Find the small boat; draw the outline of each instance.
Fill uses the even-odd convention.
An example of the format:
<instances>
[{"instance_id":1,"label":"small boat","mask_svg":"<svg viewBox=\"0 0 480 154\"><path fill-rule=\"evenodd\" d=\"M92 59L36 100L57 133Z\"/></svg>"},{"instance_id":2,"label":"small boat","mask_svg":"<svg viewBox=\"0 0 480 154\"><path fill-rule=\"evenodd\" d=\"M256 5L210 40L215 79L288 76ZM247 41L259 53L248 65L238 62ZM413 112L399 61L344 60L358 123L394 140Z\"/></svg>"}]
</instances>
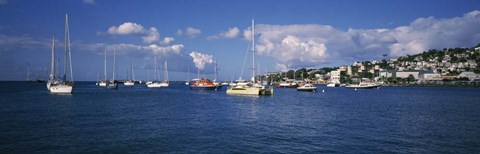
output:
<instances>
[{"instance_id":1,"label":"small boat","mask_svg":"<svg viewBox=\"0 0 480 154\"><path fill-rule=\"evenodd\" d=\"M290 80L290 79L284 82L282 82L276 85L276 87L281 88L294 88L298 87L298 85L294 80Z\"/></svg>"},{"instance_id":2,"label":"small boat","mask_svg":"<svg viewBox=\"0 0 480 154\"><path fill-rule=\"evenodd\" d=\"M221 85L224 86L228 86L230 84L227 82L222 82Z\"/></svg>"},{"instance_id":3,"label":"small boat","mask_svg":"<svg viewBox=\"0 0 480 154\"><path fill-rule=\"evenodd\" d=\"M126 86L134 86L135 82L134 81L133 66L133 64L131 64L131 68L130 73L132 76L132 80L128 79L130 80L125 80L123 84ZM129 72L127 69L127 77L130 77Z\"/></svg>"},{"instance_id":4,"label":"small boat","mask_svg":"<svg viewBox=\"0 0 480 154\"><path fill-rule=\"evenodd\" d=\"M104 50L104 80L101 80L97 82L97 85L102 87L106 87L107 85L107 79L106 64L106 50Z\"/></svg>"},{"instance_id":5,"label":"small boat","mask_svg":"<svg viewBox=\"0 0 480 154\"><path fill-rule=\"evenodd\" d=\"M158 81L157 78L160 79L160 75L157 73L159 73L157 63L157 57L156 54L153 58L153 62L155 73L155 80L153 81L147 81L146 85L147 85L148 88L157 88L168 87L168 73L166 69L165 71L165 80L161 81ZM165 60L165 68L167 68L167 63Z\"/></svg>"},{"instance_id":6,"label":"small boat","mask_svg":"<svg viewBox=\"0 0 480 154\"><path fill-rule=\"evenodd\" d=\"M116 62L116 54L115 45L113 49L114 50L113 63L112 78L112 80L108 81L106 85L106 88L110 89L114 89L117 90L118 88L118 82L119 81L115 80L115 72L116 68L115 70Z\"/></svg>"},{"instance_id":7,"label":"small boat","mask_svg":"<svg viewBox=\"0 0 480 154\"><path fill-rule=\"evenodd\" d=\"M67 57L69 57L68 61L70 65L70 81L67 81L67 69L66 64L65 62L64 68L65 72L64 70L63 78L60 77L58 80L56 76L55 77L54 60L54 56L55 40L53 37L52 45L51 66L51 72L50 77L47 83L47 88L51 93L62 94L68 94L72 93L73 85L73 76L71 58L70 38L68 24L68 15L66 15L65 26L65 53L64 60L66 63L67 59Z\"/></svg>"},{"instance_id":8,"label":"small boat","mask_svg":"<svg viewBox=\"0 0 480 154\"><path fill-rule=\"evenodd\" d=\"M188 71L187 76L188 76L186 81L185 84L186 85L188 86L190 83L189 82L190 76L190 72L188 67Z\"/></svg>"},{"instance_id":9,"label":"small boat","mask_svg":"<svg viewBox=\"0 0 480 154\"><path fill-rule=\"evenodd\" d=\"M165 61L164 66L164 80L159 83L159 86L162 87L167 87L169 86L168 73L167 61Z\"/></svg>"},{"instance_id":10,"label":"small boat","mask_svg":"<svg viewBox=\"0 0 480 154\"><path fill-rule=\"evenodd\" d=\"M325 86L330 87L338 87L341 85L339 83L335 83L331 82L332 83L329 83Z\"/></svg>"},{"instance_id":11,"label":"small boat","mask_svg":"<svg viewBox=\"0 0 480 154\"><path fill-rule=\"evenodd\" d=\"M161 82L153 81L154 82L150 81L152 82L147 82L147 84L146 84L148 88L158 88L162 87L160 83Z\"/></svg>"},{"instance_id":12,"label":"small boat","mask_svg":"<svg viewBox=\"0 0 480 154\"><path fill-rule=\"evenodd\" d=\"M125 80L123 84L126 86L134 86L134 81L132 80Z\"/></svg>"},{"instance_id":13,"label":"small boat","mask_svg":"<svg viewBox=\"0 0 480 154\"><path fill-rule=\"evenodd\" d=\"M169 86L169 82L165 80L164 80L160 82L159 85L161 87L165 87L165 88Z\"/></svg>"},{"instance_id":14,"label":"small boat","mask_svg":"<svg viewBox=\"0 0 480 154\"><path fill-rule=\"evenodd\" d=\"M117 90L118 88L118 84L116 80L114 80L107 82L107 83L105 87L109 89L113 89Z\"/></svg>"},{"instance_id":15,"label":"small boat","mask_svg":"<svg viewBox=\"0 0 480 154\"><path fill-rule=\"evenodd\" d=\"M316 87L312 84L306 83L308 84L305 84L301 86L297 87L297 91L303 91L316 92L317 87Z\"/></svg>"},{"instance_id":16,"label":"small boat","mask_svg":"<svg viewBox=\"0 0 480 154\"><path fill-rule=\"evenodd\" d=\"M372 82L362 82L358 84L349 85L345 86L346 88L353 89L371 89L378 88L380 85L377 84Z\"/></svg>"},{"instance_id":17,"label":"small boat","mask_svg":"<svg viewBox=\"0 0 480 154\"><path fill-rule=\"evenodd\" d=\"M99 86L103 87L107 86L107 81L105 80L100 80L102 81L98 81L97 84Z\"/></svg>"},{"instance_id":18,"label":"small boat","mask_svg":"<svg viewBox=\"0 0 480 154\"><path fill-rule=\"evenodd\" d=\"M260 84L257 84L257 80L255 78L255 57L254 59L255 53L254 28L255 28L254 20L252 18L252 51L252 60L253 64L252 71L252 77L250 82L246 82L242 81L237 82L236 86L230 86L226 91L227 94L232 95L257 95L255 96L262 95L273 95L273 88L267 87Z\"/></svg>"},{"instance_id":19,"label":"small boat","mask_svg":"<svg viewBox=\"0 0 480 154\"><path fill-rule=\"evenodd\" d=\"M213 83L213 82L206 78L200 78L198 79L194 79L195 82L191 84L190 85L190 89L195 90L217 90L222 88L222 86L221 85L217 85Z\"/></svg>"}]
</instances>

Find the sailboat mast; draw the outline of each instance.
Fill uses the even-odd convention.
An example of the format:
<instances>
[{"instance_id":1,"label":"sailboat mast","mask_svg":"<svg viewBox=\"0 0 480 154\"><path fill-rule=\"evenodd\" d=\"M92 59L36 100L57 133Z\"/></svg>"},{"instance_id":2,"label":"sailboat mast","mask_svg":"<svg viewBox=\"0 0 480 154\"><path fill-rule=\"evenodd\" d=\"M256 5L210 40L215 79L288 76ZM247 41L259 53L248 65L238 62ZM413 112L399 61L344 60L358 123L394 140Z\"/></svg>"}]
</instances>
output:
<instances>
[{"instance_id":1,"label":"sailboat mast","mask_svg":"<svg viewBox=\"0 0 480 154\"><path fill-rule=\"evenodd\" d=\"M104 49L104 81L107 81L107 77L106 66L106 49Z\"/></svg>"},{"instance_id":2,"label":"sailboat mast","mask_svg":"<svg viewBox=\"0 0 480 154\"><path fill-rule=\"evenodd\" d=\"M168 73L167 60L165 60L164 68L165 66L164 70L165 68L164 79L166 81L168 81Z\"/></svg>"},{"instance_id":3,"label":"sailboat mast","mask_svg":"<svg viewBox=\"0 0 480 154\"><path fill-rule=\"evenodd\" d=\"M157 67L156 58L156 54L154 57L154 80L157 81Z\"/></svg>"},{"instance_id":4,"label":"sailboat mast","mask_svg":"<svg viewBox=\"0 0 480 154\"><path fill-rule=\"evenodd\" d=\"M131 64L131 70L132 76L132 80L135 81L135 76L133 68L133 64Z\"/></svg>"},{"instance_id":5,"label":"sailboat mast","mask_svg":"<svg viewBox=\"0 0 480 154\"><path fill-rule=\"evenodd\" d=\"M69 32L68 19L68 14L66 14L67 26L67 32L68 36L67 34L68 44L68 54L69 58L68 62L69 60L70 70L70 76L72 83L73 81L73 75L72 62L71 53L72 55L71 48L70 36Z\"/></svg>"},{"instance_id":6,"label":"sailboat mast","mask_svg":"<svg viewBox=\"0 0 480 154\"><path fill-rule=\"evenodd\" d=\"M215 72L214 81L216 81L218 76L217 67L217 62L215 59L215 71L214 69Z\"/></svg>"},{"instance_id":7,"label":"sailboat mast","mask_svg":"<svg viewBox=\"0 0 480 154\"><path fill-rule=\"evenodd\" d=\"M114 52L113 65L113 72L112 70L113 74L113 81L115 81L115 70L116 60L115 61L116 57L115 45L114 47Z\"/></svg>"},{"instance_id":8,"label":"sailboat mast","mask_svg":"<svg viewBox=\"0 0 480 154\"><path fill-rule=\"evenodd\" d=\"M255 35L254 30L254 19L252 19L252 35L251 33L252 37L252 80L255 84L255 40L254 33Z\"/></svg>"},{"instance_id":9,"label":"sailboat mast","mask_svg":"<svg viewBox=\"0 0 480 154\"><path fill-rule=\"evenodd\" d=\"M27 81L31 80L30 79L29 75L30 65L27 65Z\"/></svg>"},{"instance_id":10,"label":"sailboat mast","mask_svg":"<svg viewBox=\"0 0 480 154\"><path fill-rule=\"evenodd\" d=\"M50 80L53 80L54 79L55 69L55 62L54 55L55 57L54 53L55 55L54 51L55 45L55 40L53 35L52 41L52 45L51 58L51 69Z\"/></svg>"},{"instance_id":11,"label":"sailboat mast","mask_svg":"<svg viewBox=\"0 0 480 154\"><path fill-rule=\"evenodd\" d=\"M68 15L66 15L65 26L65 32L64 36L65 34L64 47L64 65L63 72L64 72L63 76L63 80L66 81L66 73L67 61L66 63L67 55L67 37L68 33L67 35L68 31Z\"/></svg>"}]
</instances>

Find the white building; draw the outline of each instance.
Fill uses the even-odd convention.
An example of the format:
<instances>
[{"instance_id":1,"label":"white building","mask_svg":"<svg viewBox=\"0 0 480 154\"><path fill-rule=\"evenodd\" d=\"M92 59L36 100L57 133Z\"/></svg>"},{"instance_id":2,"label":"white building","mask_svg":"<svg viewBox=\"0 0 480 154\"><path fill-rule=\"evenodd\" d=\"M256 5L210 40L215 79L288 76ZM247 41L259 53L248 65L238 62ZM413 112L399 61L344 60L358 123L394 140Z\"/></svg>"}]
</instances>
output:
<instances>
[{"instance_id":1,"label":"white building","mask_svg":"<svg viewBox=\"0 0 480 154\"><path fill-rule=\"evenodd\" d=\"M353 75L353 71L351 66L348 66L347 69L347 75L352 76Z\"/></svg>"},{"instance_id":2,"label":"white building","mask_svg":"<svg viewBox=\"0 0 480 154\"><path fill-rule=\"evenodd\" d=\"M379 74L380 77L386 77L386 78L390 77L394 77L392 72L384 71L380 71Z\"/></svg>"},{"instance_id":3,"label":"white building","mask_svg":"<svg viewBox=\"0 0 480 154\"><path fill-rule=\"evenodd\" d=\"M337 71L331 71L330 74L330 82L336 83L340 83L340 72L342 71L338 70L335 70Z\"/></svg>"},{"instance_id":4,"label":"white building","mask_svg":"<svg viewBox=\"0 0 480 154\"><path fill-rule=\"evenodd\" d=\"M423 79L427 81L441 81L442 79L441 74L437 73L424 73L423 75Z\"/></svg>"},{"instance_id":5,"label":"white building","mask_svg":"<svg viewBox=\"0 0 480 154\"><path fill-rule=\"evenodd\" d=\"M480 75L476 74L473 72L463 72L459 74L458 77L459 78L463 77L470 78L468 79L472 81L479 78L480 78Z\"/></svg>"},{"instance_id":6,"label":"white building","mask_svg":"<svg viewBox=\"0 0 480 154\"><path fill-rule=\"evenodd\" d=\"M400 72L396 72L396 77L403 78L407 78L411 75L416 79L420 78L419 77L419 72L417 71L398 71Z\"/></svg>"}]
</instances>

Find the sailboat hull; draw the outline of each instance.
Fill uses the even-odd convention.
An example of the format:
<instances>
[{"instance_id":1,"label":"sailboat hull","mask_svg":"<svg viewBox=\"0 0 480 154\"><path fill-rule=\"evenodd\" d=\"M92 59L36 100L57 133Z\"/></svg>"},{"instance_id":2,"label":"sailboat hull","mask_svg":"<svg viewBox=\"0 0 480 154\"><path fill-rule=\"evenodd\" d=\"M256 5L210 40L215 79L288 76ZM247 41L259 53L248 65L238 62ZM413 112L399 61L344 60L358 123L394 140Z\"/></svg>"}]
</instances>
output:
<instances>
[{"instance_id":1,"label":"sailboat hull","mask_svg":"<svg viewBox=\"0 0 480 154\"><path fill-rule=\"evenodd\" d=\"M147 83L147 87L150 88L160 88L161 87L160 83L154 82L150 83Z\"/></svg>"},{"instance_id":2,"label":"sailboat hull","mask_svg":"<svg viewBox=\"0 0 480 154\"><path fill-rule=\"evenodd\" d=\"M53 85L49 87L49 91L52 93L66 94L70 94L71 93L73 88L71 87L73 86L67 85Z\"/></svg>"},{"instance_id":3,"label":"sailboat hull","mask_svg":"<svg viewBox=\"0 0 480 154\"><path fill-rule=\"evenodd\" d=\"M159 85L160 87L164 87L165 88L169 86L169 83L160 83Z\"/></svg>"},{"instance_id":4,"label":"sailboat hull","mask_svg":"<svg viewBox=\"0 0 480 154\"><path fill-rule=\"evenodd\" d=\"M221 86L215 86L217 85L209 86L192 86L194 85L190 86L190 89L195 90L216 90L221 89Z\"/></svg>"},{"instance_id":5,"label":"sailboat hull","mask_svg":"<svg viewBox=\"0 0 480 154\"><path fill-rule=\"evenodd\" d=\"M232 95L273 95L273 89L269 88L250 87L229 87L226 92L227 94Z\"/></svg>"},{"instance_id":6,"label":"sailboat hull","mask_svg":"<svg viewBox=\"0 0 480 154\"><path fill-rule=\"evenodd\" d=\"M134 86L134 82L124 82L124 85L127 86Z\"/></svg>"}]
</instances>

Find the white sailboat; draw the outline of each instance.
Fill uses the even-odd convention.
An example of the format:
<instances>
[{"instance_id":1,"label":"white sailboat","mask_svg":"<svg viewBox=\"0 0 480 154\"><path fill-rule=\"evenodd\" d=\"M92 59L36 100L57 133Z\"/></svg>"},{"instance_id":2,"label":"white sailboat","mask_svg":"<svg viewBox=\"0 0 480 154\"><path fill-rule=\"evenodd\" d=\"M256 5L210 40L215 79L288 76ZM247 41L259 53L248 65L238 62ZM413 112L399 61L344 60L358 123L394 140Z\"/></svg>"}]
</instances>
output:
<instances>
[{"instance_id":1,"label":"white sailboat","mask_svg":"<svg viewBox=\"0 0 480 154\"><path fill-rule=\"evenodd\" d=\"M154 57L154 72L155 70L154 76L155 80L153 81L148 81L146 84L148 88L157 88L161 87L160 82L157 81L158 72L156 60L156 54Z\"/></svg>"},{"instance_id":2,"label":"white sailboat","mask_svg":"<svg viewBox=\"0 0 480 154\"><path fill-rule=\"evenodd\" d=\"M112 76L112 80L111 80L107 82L107 86L106 87L110 89L118 89L118 85L116 80L115 79L116 60L116 52L115 45L113 51L114 51L113 64Z\"/></svg>"},{"instance_id":3,"label":"white sailboat","mask_svg":"<svg viewBox=\"0 0 480 154\"><path fill-rule=\"evenodd\" d=\"M255 65L255 48L254 25L254 19L252 19L252 69L252 81L248 83L242 84L239 83L235 86L231 86L227 89L226 93L228 94L237 95L273 95L273 88L267 87L263 85L261 86L258 85L255 78L255 70L256 72Z\"/></svg>"},{"instance_id":4,"label":"white sailboat","mask_svg":"<svg viewBox=\"0 0 480 154\"><path fill-rule=\"evenodd\" d=\"M104 51L104 79L97 82L99 86L103 87L107 86L107 80L106 65L106 48Z\"/></svg>"},{"instance_id":5,"label":"white sailboat","mask_svg":"<svg viewBox=\"0 0 480 154\"><path fill-rule=\"evenodd\" d=\"M124 83L125 86L133 86L134 84L134 78L133 80L129 79L127 80L125 80ZM133 64L131 64L131 70L130 70L133 77ZM129 76L128 69L127 71L127 76Z\"/></svg>"},{"instance_id":6,"label":"white sailboat","mask_svg":"<svg viewBox=\"0 0 480 154\"><path fill-rule=\"evenodd\" d=\"M70 38L69 34L68 19L68 15L66 15L65 28L65 45L64 66L64 74L62 80L58 80L56 76L55 75L55 70L54 65L55 67L54 58L55 40L53 36L52 47L51 68L51 73L49 77L49 79L47 83L47 88L51 93L55 93L66 94L72 93L73 85L73 76L71 58ZM66 76L67 70L67 54L69 58L70 70L70 81L67 81L67 74ZM67 51L68 48L68 53Z\"/></svg>"},{"instance_id":7,"label":"white sailboat","mask_svg":"<svg viewBox=\"0 0 480 154\"><path fill-rule=\"evenodd\" d=\"M160 83L160 87L168 87L169 85L168 75L168 71L167 60L165 60L164 67L164 81L163 79Z\"/></svg>"},{"instance_id":8,"label":"white sailboat","mask_svg":"<svg viewBox=\"0 0 480 154\"><path fill-rule=\"evenodd\" d=\"M27 82L31 82L30 75L30 65L27 65L27 75L26 80Z\"/></svg>"},{"instance_id":9,"label":"white sailboat","mask_svg":"<svg viewBox=\"0 0 480 154\"><path fill-rule=\"evenodd\" d=\"M191 84L189 83L190 77L189 67L188 66L187 81L186 79L185 85L189 86L187 85Z\"/></svg>"}]
</instances>

